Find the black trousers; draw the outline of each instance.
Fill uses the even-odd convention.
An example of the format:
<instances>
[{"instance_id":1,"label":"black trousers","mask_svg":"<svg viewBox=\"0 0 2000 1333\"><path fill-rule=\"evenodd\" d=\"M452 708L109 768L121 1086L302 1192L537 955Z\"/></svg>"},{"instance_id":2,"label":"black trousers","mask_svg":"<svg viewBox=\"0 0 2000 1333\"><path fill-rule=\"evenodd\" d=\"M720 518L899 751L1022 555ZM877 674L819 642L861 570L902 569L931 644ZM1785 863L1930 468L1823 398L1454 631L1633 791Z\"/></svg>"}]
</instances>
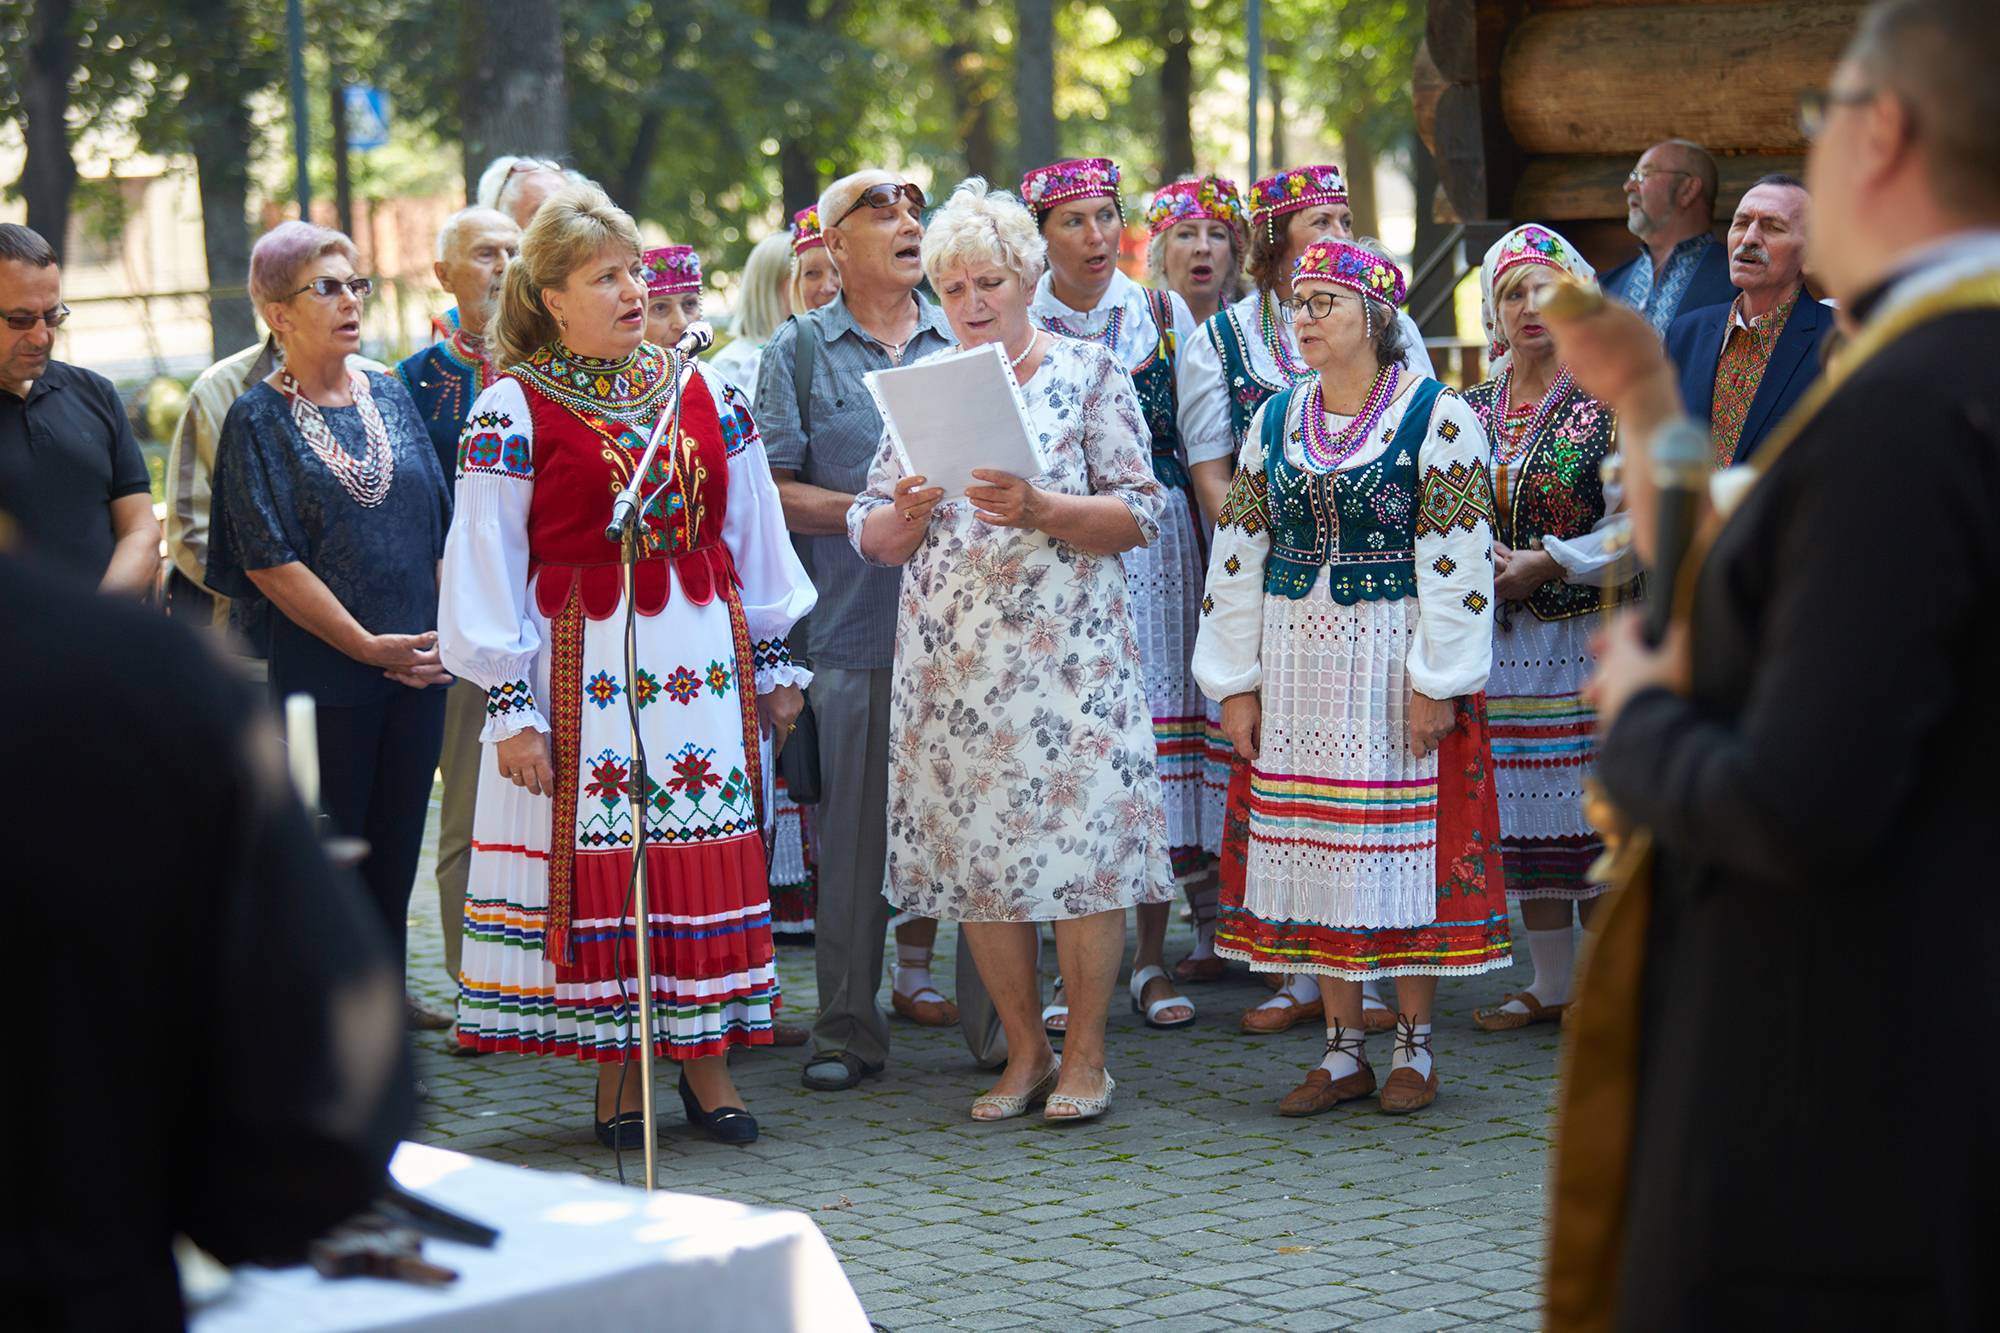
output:
<instances>
[{"instance_id":1,"label":"black trousers","mask_svg":"<svg viewBox=\"0 0 2000 1333\"><path fill-rule=\"evenodd\" d=\"M442 743L447 685L418 690L402 687L378 703L345 707L320 706L317 711L322 807L339 832L366 840L370 849L357 874L381 918L391 950L398 959L404 958L408 906L421 850L430 797Z\"/></svg>"}]
</instances>

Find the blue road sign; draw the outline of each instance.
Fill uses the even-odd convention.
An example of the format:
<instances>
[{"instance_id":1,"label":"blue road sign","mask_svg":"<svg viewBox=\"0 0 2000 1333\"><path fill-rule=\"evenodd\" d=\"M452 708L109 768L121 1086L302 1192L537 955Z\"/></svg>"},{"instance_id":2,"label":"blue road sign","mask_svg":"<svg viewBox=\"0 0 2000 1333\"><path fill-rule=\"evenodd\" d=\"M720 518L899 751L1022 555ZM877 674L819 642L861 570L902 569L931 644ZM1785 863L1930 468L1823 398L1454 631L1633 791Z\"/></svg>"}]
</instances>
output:
<instances>
[{"instance_id":1,"label":"blue road sign","mask_svg":"<svg viewBox=\"0 0 2000 1333\"><path fill-rule=\"evenodd\" d=\"M344 90L348 127L348 146L350 150L365 151L383 147L388 143L390 110L388 97L384 89L363 85L347 85Z\"/></svg>"}]
</instances>

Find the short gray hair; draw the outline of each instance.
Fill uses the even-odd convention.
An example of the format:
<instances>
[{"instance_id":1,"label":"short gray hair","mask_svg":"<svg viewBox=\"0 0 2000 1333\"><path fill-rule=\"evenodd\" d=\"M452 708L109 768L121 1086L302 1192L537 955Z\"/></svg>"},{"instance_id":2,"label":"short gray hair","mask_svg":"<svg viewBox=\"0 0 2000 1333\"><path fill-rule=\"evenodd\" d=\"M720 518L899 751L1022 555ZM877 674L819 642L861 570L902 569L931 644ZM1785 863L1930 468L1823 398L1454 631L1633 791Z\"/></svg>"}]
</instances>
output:
<instances>
[{"instance_id":1,"label":"short gray hair","mask_svg":"<svg viewBox=\"0 0 2000 1333\"><path fill-rule=\"evenodd\" d=\"M2000 214L2000 80L1993 75L2000 66L2000 28L1989 0L1879 0L1865 11L1844 58L1866 71L1876 86L1892 91L1913 110L1917 136L1924 145L1936 198L1987 220Z\"/></svg>"},{"instance_id":2,"label":"short gray hair","mask_svg":"<svg viewBox=\"0 0 2000 1333\"><path fill-rule=\"evenodd\" d=\"M1711 214L1719 194L1719 172L1712 153L1700 143L1684 138L1671 138L1663 142L1681 149L1693 167L1690 173L1699 183L1708 210Z\"/></svg>"},{"instance_id":3,"label":"short gray hair","mask_svg":"<svg viewBox=\"0 0 2000 1333\"><path fill-rule=\"evenodd\" d=\"M460 228L471 222L503 223L518 234L520 229L511 217L497 209L474 205L453 213L442 223L437 236L435 257L440 263L448 258Z\"/></svg>"},{"instance_id":4,"label":"short gray hair","mask_svg":"<svg viewBox=\"0 0 2000 1333\"><path fill-rule=\"evenodd\" d=\"M548 171L561 175L571 185L588 183L587 178L551 159L504 154L494 158L480 176L474 195L474 206L498 210L509 183L518 175Z\"/></svg>"},{"instance_id":5,"label":"short gray hair","mask_svg":"<svg viewBox=\"0 0 2000 1333\"><path fill-rule=\"evenodd\" d=\"M975 176L960 183L940 210L933 217L922 241L921 254L924 272L934 284L943 270L962 265L991 263L1011 271L1030 289L1037 283L1045 267L1046 246L1033 215L1016 196Z\"/></svg>"},{"instance_id":6,"label":"short gray hair","mask_svg":"<svg viewBox=\"0 0 2000 1333\"><path fill-rule=\"evenodd\" d=\"M1408 350L1408 340L1401 320L1396 309L1378 298L1364 294L1363 298L1374 330L1373 344L1379 368L1384 368L1402 361ZM1393 263L1395 259L1379 239L1372 237L1359 237L1353 244Z\"/></svg>"},{"instance_id":7,"label":"short gray hair","mask_svg":"<svg viewBox=\"0 0 2000 1333\"><path fill-rule=\"evenodd\" d=\"M19 262L35 268L46 268L59 262L55 251L41 234L23 225L14 223L0 223L0 260Z\"/></svg>"}]
</instances>

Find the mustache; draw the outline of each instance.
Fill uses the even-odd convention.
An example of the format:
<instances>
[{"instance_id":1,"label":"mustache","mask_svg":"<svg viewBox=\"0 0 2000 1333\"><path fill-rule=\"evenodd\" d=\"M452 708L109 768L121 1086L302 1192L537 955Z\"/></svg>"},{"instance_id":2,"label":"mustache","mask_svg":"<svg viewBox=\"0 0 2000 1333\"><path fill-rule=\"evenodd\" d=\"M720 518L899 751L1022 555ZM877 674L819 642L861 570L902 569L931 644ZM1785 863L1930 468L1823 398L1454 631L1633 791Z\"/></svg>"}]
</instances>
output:
<instances>
[{"instance_id":1,"label":"mustache","mask_svg":"<svg viewBox=\"0 0 2000 1333\"><path fill-rule=\"evenodd\" d=\"M1736 248L1731 257L1738 262L1766 263L1770 257L1764 248L1754 243L1746 243Z\"/></svg>"}]
</instances>

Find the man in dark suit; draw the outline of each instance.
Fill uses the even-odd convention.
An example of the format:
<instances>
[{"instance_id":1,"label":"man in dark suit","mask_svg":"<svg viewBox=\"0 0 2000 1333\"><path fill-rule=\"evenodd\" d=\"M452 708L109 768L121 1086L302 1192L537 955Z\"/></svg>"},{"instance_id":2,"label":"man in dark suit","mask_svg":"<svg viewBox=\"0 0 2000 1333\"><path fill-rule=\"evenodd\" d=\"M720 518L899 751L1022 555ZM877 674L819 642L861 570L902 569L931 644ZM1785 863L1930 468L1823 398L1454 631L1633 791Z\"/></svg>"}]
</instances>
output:
<instances>
[{"instance_id":1,"label":"man in dark suit","mask_svg":"<svg viewBox=\"0 0 2000 1333\"><path fill-rule=\"evenodd\" d=\"M1793 177L1773 174L1760 179L1743 197L1732 219L1727 246L1729 278L1739 294L1730 303L1682 313L1668 329L1665 349L1681 375L1681 402L1689 415L1709 426L1717 468L1743 463L1819 375L1822 344L1834 326L1833 313L1810 296L1802 282L1811 202L1803 184Z\"/></svg>"},{"instance_id":2,"label":"man in dark suit","mask_svg":"<svg viewBox=\"0 0 2000 1333\"><path fill-rule=\"evenodd\" d=\"M1627 226L1642 243L1637 257L1602 274L1600 285L1605 294L1636 309L1661 336L1679 313L1731 300L1736 294L1729 281L1725 251L1711 231L1719 179L1714 159L1703 147L1688 140L1671 139L1649 148L1626 178Z\"/></svg>"},{"instance_id":3,"label":"man in dark suit","mask_svg":"<svg viewBox=\"0 0 2000 1333\"><path fill-rule=\"evenodd\" d=\"M2000 656L1991 580L2000 556L2000 52L1991 0L1877 0L1823 90L1801 99L1815 213L1811 265L1856 324L1792 419L1767 437L1696 548L1690 603L1656 650L1628 620L1607 630L1591 695L1604 733L1597 772L1612 803L1651 837L1651 866L1608 897L1568 1037L1544 1326L1555 1333L1592 1329L1988 1329L2000 1327L2000 1293L1978 1235L2000 1189L2000 1067L1986 1053L2000 1017L1989 952L2000 931L1991 845L2000 711L1992 706L1992 665ZM1637 318L1607 306L1589 314L1547 312L1562 356L1582 387L1618 411L1636 546L1652 556L1660 526L1650 464L1698 426L1679 416L1672 368Z\"/></svg>"}]
</instances>

